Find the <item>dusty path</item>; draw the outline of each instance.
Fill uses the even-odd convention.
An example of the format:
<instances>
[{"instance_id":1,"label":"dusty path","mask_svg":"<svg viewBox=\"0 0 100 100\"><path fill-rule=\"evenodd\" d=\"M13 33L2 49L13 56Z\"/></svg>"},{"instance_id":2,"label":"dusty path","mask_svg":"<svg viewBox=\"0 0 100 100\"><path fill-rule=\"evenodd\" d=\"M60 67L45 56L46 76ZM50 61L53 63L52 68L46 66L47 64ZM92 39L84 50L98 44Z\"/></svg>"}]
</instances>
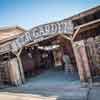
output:
<instances>
[{"instance_id":1,"label":"dusty path","mask_svg":"<svg viewBox=\"0 0 100 100\"><path fill-rule=\"evenodd\" d=\"M30 81L29 81L23 85L19 87L15 88L16 87L10 88L3 90L2 91L0 94L0 99L2 96L2 100L85 100L87 99L88 89L89 88L82 88L81 86L78 78L77 75L74 74L74 76L72 75L67 74L61 71L46 71L46 72L34 78L31 78ZM5 99L5 97L11 98L9 99Z\"/></svg>"}]
</instances>

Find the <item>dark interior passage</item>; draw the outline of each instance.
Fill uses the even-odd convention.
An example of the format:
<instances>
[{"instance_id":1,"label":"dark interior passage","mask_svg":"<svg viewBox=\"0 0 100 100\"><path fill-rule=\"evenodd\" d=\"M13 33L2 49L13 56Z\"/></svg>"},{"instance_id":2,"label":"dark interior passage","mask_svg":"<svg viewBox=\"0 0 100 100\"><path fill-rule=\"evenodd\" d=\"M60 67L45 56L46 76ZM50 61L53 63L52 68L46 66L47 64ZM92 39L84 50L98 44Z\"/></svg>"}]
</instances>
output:
<instances>
[{"instance_id":1,"label":"dark interior passage","mask_svg":"<svg viewBox=\"0 0 100 100\"><path fill-rule=\"evenodd\" d=\"M57 36L55 41L55 39L53 40L54 39L44 41L40 43L39 42L37 46L27 47L29 48L24 48L21 54L21 58L24 71L25 78L28 79L31 77L33 77L41 74L42 73L43 73L49 70L56 71L54 72L59 71L57 72L61 71L65 72L65 73L69 71L71 73L77 72L76 73L78 74L75 60L74 56L70 42L58 37L57 39ZM65 62L64 60L65 58ZM67 60L67 64L66 62Z\"/></svg>"}]
</instances>

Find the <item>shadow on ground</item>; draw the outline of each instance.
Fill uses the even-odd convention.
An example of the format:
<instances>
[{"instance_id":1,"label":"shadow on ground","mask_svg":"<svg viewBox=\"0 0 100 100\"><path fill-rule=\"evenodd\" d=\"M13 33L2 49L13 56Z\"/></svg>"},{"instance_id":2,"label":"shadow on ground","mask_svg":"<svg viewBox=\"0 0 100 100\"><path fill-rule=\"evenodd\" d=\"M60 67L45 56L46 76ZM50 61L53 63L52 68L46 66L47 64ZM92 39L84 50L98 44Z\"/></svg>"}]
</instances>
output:
<instances>
[{"instance_id":1,"label":"shadow on ground","mask_svg":"<svg viewBox=\"0 0 100 100\"><path fill-rule=\"evenodd\" d=\"M86 88L82 88L80 85L79 77L78 77L77 73L69 74L71 73L66 73L62 71L53 71L49 70L36 77L32 78L27 82L23 85L18 87L14 87L3 89L2 88L1 92L5 92L14 93L28 95L26 94L39 95L45 97L51 97L53 96L57 98L56 100L65 100L65 98L67 98L71 100L85 100L86 98L87 93L88 89Z\"/></svg>"}]
</instances>

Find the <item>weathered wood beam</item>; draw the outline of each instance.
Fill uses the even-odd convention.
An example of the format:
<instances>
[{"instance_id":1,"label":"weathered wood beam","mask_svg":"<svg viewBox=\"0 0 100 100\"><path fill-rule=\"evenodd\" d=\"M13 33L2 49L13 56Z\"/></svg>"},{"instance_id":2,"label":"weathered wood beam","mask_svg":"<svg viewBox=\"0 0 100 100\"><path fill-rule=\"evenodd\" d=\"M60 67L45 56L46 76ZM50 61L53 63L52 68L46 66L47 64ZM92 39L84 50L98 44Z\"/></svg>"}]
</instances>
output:
<instances>
[{"instance_id":1,"label":"weathered wood beam","mask_svg":"<svg viewBox=\"0 0 100 100\"><path fill-rule=\"evenodd\" d=\"M79 32L78 34L83 31L89 30L90 28L96 28L97 26L100 25L100 19L97 19L97 20L92 21L82 25L80 25L74 28L74 29L76 29L75 33L74 34L72 38L73 41ZM91 25L95 24L94 26L90 26ZM85 27L86 29L84 29ZM90 27L89 26L90 26Z\"/></svg>"},{"instance_id":2,"label":"weathered wood beam","mask_svg":"<svg viewBox=\"0 0 100 100\"><path fill-rule=\"evenodd\" d=\"M90 70L90 68L87 55L85 47L84 40L80 40L82 41L75 42L71 41L73 50L76 60L76 62L79 74L80 78L80 81L84 82L89 81L87 82L92 83L92 78Z\"/></svg>"},{"instance_id":3,"label":"weathered wood beam","mask_svg":"<svg viewBox=\"0 0 100 100\"><path fill-rule=\"evenodd\" d=\"M16 55L18 61L20 73L23 84L25 81L24 73L22 63L20 56L21 53L23 48L22 47Z\"/></svg>"},{"instance_id":4,"label":"weathered wood beam","mask_svg":"<svg viewBox=\"0 0 100 100\"><path fill-rule=\"evenodd\" d=\"M64 34L60 34L60 36L68 40L70 40L72 39Z\"/></svg>"},{"instance_id":5,"label":"weathered wood beam","mask_svg":"<svg viewBox=\"0 0 100 100\"><path fill-rule=\"evenodd\" d=\"M76 37L80 30L80 28L79 26L72 37L72 41L73 41L75 37Z\"/></svg>"},{"instance_id":6,"label":"weathered wood beam","mask_svg":"<svg viewBox=\"0 0 100 100\"><path fill-rule=\"evenodd\" d=\"M23 48L21 48L18 53L18 55L19 57L21 53Z\"/></svg>"},{"instance_id":7,"label":"weathered wood beam","mask_svg":"<svg viewBox=\"0 0 100 100\"><path fill-rule=\"evenodd\" d=\"M22 81L20 75L19 67L18 63L17 58L12 58L14 59L10 59L8 65L9 63L9 69L8 69L10 76L10 80L12 84L13 85L14 85L18 86L22 84Z\"/></svg>"},{"instance_id":8,"label":"weathered wood beam","mask_svg":"<svg viewBox=\"0 0 100 100\"><path fill-rule=\"evenodd\" d=\"M81 27L80 33L85 32L90 30L92 34L92 32L93 28L95 31L95 29L100 27L100 23L99 23L97 24L96 24L82 28Z\"/></svg>"},{"instance_id":9,"label":"weathered wood beam","mask_svg":"<svg viewBox=\"0 0 100 100\"><path fill-rule=\"evenodd\" d=\"M86 27L93 24L100 23L100 19L96 19L98 20L91 21L87 23L80 25L75 27L74 29L78 29L80 27L81 28Z\"/></svg>"},{"instance_id":10,"label":"weathered wood beam","mask_svg":"<svg viewBox=\"0 0 100 100\"><path fill-rule=\"evenodd\" d=\"M76 62L79 75L81 83L85 82L85 77L84 72L85 74L84 69L82 66L82 63L80 55L78 49L78 47L77 47L75 42L71 41L72 46L75 58Z\"/></svg>"},{"instance_id":11,"label":"weathered wood beam","mask_svg":"<svg viewBox=\"0 0 100 100\"><path fill-rule=\"evenodd\" d=\"M82 61L85 71L86 81L87 79L88 83L92 83L92 78L89 64L89 60L87 54L86 48L85 45L84 40L82 40L79 42L83 45L81 45L80 53Z\"/></svg>"}]
</instances>

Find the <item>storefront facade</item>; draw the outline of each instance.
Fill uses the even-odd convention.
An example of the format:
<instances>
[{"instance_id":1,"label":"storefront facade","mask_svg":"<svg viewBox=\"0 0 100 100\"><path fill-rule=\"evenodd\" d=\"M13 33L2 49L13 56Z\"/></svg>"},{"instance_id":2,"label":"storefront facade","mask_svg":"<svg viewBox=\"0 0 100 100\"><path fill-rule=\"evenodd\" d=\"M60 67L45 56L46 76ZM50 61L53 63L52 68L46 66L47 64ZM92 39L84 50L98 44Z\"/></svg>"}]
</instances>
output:
<instances>
[{"instance_id":1,"label":"storefront facade","mask_svg":"<svg viewBox=\"0 0 100 100\"><path fill-rule=\"evenodd\" d=\"M6 50L7 47L7 51L10 51L12 56L9 58L10 64L11 67L12 65L13 78L10 77L12 83L16 85L19 85L25 82L26 78L27 77L28 77L30 73L32 74L39 73L41 72L40 67L41 66L45 66L44 64L49 67L55 65L63 65L62 61L63 55L65 55L69 56L70 62L70 70L78 72L80 79L81 82L86 82L90 83L94 81L95 80L95 76L99 76L100 70L99 68L100 64L100 15L100 6L98 6L74 16L68 18L61 21L46 24L35 27L26 32L25 32L12 41L11 41L9 45L7 44L3 46L1 50L0 48L0 52L3 52L3 54L6 54L2 51ZM60 68L65 70L68 68L64 68L62 67ZM13 66L15 67L13 70Z\"/></svg>"}]
</instances>

